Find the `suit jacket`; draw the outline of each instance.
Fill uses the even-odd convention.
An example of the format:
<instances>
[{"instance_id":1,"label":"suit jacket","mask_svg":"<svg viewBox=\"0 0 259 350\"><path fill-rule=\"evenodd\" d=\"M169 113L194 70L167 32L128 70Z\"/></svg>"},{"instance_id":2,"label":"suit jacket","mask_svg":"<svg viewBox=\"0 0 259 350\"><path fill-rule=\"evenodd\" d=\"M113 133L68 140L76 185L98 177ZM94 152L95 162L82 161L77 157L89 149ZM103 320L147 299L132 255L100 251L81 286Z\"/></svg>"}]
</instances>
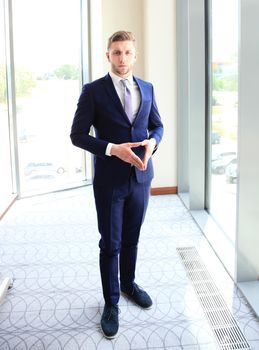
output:
<instances>
[{"instance_id":1,"label":"suit jacket","mask_svg":"<svg viewBox=\"0 0 259 350\"><path fill-rule=\"evenodd\" d=\"M71 140L74 145L90 152L95 155L94 165L95 163L94 185L104 185L121 184L128 179L131 169L131 165L113 156L105 156L106 148L109 142L117 144L129 142L135 142L142 141L149 138L155 138L158 146L163 134L163 127L156 103L153 88L151 84L135 77L133 77L139 88L141 99L139 109L133 124L131 124L123 108L112 81L109 74L93 82L84 85L78 103L71 130ZM141 171L135 168L137 181L143 183L151 180L154 174L153 170L152 159L150 158L146 171ZM144 152L144 147L139 147L131 149L143 160ZM89 134L91 126L94 126L95 136Z\"/></svg>"}]
</instances>

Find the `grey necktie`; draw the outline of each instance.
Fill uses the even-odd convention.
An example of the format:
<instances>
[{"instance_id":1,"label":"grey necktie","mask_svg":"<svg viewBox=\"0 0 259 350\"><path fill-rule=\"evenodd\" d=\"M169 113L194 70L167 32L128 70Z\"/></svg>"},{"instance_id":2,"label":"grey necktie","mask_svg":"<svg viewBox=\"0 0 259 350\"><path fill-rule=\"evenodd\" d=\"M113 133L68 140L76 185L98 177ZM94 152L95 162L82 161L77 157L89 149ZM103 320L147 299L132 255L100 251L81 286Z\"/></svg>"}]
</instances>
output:
<instances>
[{"instance_id":1,"label":"grey necktie","mask_svg":"<svg viewBox=\"0 0 259 350\"><path fill-rule=\"evenodd\" d=\"M129 83L126 78L125 80L121 80L122 86L123 84L124 92L124 108L125 112L127 115L130 122L132 123L134 119L133 112L132 100L132 96L130 91L127 85Z\"/></svg>"}]
</instances>

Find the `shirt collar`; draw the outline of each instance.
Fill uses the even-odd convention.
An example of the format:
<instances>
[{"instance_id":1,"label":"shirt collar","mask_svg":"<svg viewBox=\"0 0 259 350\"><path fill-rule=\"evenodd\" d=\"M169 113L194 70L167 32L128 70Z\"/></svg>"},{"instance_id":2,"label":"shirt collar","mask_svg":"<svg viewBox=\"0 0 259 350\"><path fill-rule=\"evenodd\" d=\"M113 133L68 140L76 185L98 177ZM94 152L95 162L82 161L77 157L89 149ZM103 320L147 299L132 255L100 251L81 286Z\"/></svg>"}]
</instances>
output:
<instances>
[{"instance_id":1,"label":"shirt collar","mask_svg":"<svg viewBox=\"0 0 259 350\"><path fill-rule=\"evenodd\" d=\"M112 80L115 84L120 84L120 81L123 80L125 80L119 76L115 74L111 71L110 70L109 74ZM129 84L132 85L133 85L133 76L132 74L130 75L125 79L128 80Z\"/></svg>"}]
</instances>

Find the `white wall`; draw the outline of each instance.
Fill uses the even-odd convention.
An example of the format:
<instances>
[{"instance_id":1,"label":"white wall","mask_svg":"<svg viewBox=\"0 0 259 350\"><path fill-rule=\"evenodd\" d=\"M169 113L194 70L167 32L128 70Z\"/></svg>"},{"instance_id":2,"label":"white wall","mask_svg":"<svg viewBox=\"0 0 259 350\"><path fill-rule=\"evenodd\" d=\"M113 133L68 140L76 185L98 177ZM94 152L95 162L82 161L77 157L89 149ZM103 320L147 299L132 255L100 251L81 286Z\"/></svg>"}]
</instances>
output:
<instances>
[{"instance_id":1,"label":"white wall","mask_svg":"<svg viewBox=\"0 0 259 350\"><path fill-rule=\"evenodd\" d=\"M177 186L177 177L176 173L177 167L176 146L177 148L176 131L177 127L176 120L177 119L176 112L176 22L175 13L176 7L175 0L144 0L144 34L145 54L144 69L145 73L144 78L150 81L154 84L158 106L161 114L164 125L165 135L157 153L154 157L155 173L156 175L152 185L154 187L158 187Z\"/></svg>"},{"instance_id":2,"label":"white wall","mask_svg":"<svg viewBox=\"0 0 259 350\"><path fill-rule=\"evenodd\" d=\"M118 30L128 30L133 32L137 38L138 46L138 57L137 62L134 68L134 74L141 78L152 82L155 88L156 97L161 116L165 127L165 135L157 153L154 155L155 177L151 187L168 187L177 186L176 165L177 167L176 150L176 46L175 0L91 0L91 4L92 22L91 26L92 46L92 54L91 56L94 75L91 77L96 78L107 73L109 66L105 58L106 46L108 38L112 33ZM102 42L102 55L100 52ZM102 63L102 70L100 62Z\"/></svg>"},{"instance_id":3,"label":"white wall","mask_svg":"<svg viewBox=\"0 0 259 350\"><path fill-rule=\"evenodd\" d=\"M138 52L137 61L134 68L134 72L136 76L143 77L144 75L144 59L143 42L144 38L143 27L143 0L103 0L102 3L103 8L102 12L103 24L103 52L106 52L107 45L107 41L111 34L119 30L125 30L133 32L136 38L138 45ZM109 68L106 58L104 58L104 72L106 73Z\"/></svg>"}]
</instances>

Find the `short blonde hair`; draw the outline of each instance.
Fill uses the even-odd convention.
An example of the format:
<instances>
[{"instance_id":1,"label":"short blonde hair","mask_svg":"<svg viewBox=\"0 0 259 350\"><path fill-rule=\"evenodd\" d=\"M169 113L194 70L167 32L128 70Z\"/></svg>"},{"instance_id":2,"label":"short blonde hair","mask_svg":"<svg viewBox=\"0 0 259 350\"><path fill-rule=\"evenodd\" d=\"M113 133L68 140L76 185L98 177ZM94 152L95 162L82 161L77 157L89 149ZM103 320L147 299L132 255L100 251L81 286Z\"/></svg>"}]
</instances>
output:
<instances>
[{"instance_id":1,"label":"short blonde hair","mask_svg":"<svg viewBox=\"0 0 259 350\"><path fill-rule=\"evenodd\" d=\"M108 40L107 49L108 52L110 48L110 47L113 42L122 41L132 41L135 47L136 47L136 41L134 36L132 32L126 31L118 31L113 34L112 34Z\"/></svg>"}]
</instances>

